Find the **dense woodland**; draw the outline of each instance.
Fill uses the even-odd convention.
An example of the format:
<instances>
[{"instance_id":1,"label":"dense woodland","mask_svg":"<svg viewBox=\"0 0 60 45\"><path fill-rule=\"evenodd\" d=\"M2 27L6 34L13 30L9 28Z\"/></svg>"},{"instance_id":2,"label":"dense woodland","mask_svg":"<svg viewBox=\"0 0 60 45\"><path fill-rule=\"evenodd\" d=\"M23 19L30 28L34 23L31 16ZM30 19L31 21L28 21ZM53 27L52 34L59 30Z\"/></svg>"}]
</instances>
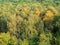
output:
<instances>
[{"instance_id":1,"label":"dense woodland","mask_svg":"<svg viewBox=\"0 0 60 45\"><path fill-rule=\"evenodd\" d=\"M60 0L0 0L0 45L60 45Z\"/></svg>"}]
</instances>

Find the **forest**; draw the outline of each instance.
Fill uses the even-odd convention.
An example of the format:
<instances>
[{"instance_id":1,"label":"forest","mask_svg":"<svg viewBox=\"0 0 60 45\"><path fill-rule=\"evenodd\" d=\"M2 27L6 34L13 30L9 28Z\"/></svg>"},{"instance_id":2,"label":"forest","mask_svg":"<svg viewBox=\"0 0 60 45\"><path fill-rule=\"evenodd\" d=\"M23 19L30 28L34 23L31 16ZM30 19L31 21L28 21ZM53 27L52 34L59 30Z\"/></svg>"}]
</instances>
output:
<instances>
[{"instance_id":1,"label":"forest","mask_svg":"<svg viewBox=\"0 0 60 45\"><path fill-rule=\"evenodd\" d=\"M60 0L0 0L0 45L60 45Z\"/></svg>"}]
</instances>

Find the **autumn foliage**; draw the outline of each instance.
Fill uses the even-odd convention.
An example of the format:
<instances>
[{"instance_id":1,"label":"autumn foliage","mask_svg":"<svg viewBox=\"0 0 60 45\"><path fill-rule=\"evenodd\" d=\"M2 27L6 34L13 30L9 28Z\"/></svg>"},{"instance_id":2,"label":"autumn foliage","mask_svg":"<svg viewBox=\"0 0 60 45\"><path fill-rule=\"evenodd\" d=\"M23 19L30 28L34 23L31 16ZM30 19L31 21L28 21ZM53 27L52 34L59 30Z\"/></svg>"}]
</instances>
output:
<instances>
[{"instance_id":1,"label":"autumn foliage","mask_svg":"<svg viewBox=\"0 0 60 45\"><path fill-rule=\"evenodd\" d=\"M60 7L59 9L60 5L55 6L51 3L50 5L50 3L46 3L46 4L42 2L22 2L24 3L20 2L4 2L0 3L0 45L60 45L60 12L59 14L60 10Z\"/></svg>"}]
</instances>

